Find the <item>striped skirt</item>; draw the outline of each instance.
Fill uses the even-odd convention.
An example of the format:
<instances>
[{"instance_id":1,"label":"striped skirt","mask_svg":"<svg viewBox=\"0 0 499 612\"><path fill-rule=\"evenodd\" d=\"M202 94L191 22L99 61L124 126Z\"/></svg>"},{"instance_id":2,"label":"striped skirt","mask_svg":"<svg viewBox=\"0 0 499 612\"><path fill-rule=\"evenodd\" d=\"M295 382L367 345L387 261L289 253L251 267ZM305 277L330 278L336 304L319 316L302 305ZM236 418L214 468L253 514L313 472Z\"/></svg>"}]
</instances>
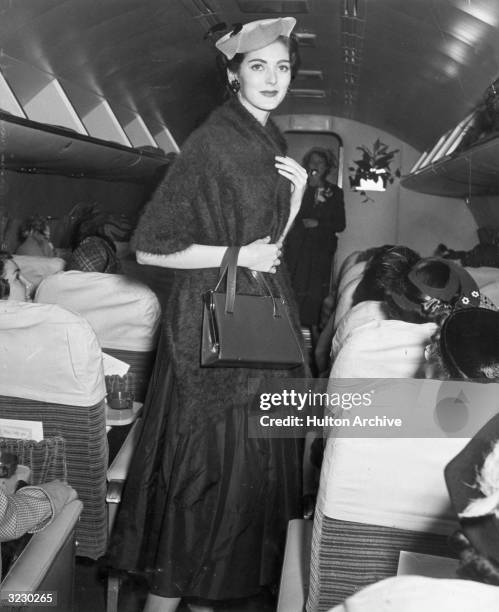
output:
<instances>
[{"instance_id":1,"label":"striped skirt","mask_svg":"<svg viewBox=\"0 0 499 612\"><path fill-rule=\"evenodd\" d=\"M447 536L333 519L326 516L316 509L312 541L310 584L306 612L325 612L365 586L397 574L399 555L401 550L447 557L452 557L447 541Z\"/></svg>"}]
</instances>

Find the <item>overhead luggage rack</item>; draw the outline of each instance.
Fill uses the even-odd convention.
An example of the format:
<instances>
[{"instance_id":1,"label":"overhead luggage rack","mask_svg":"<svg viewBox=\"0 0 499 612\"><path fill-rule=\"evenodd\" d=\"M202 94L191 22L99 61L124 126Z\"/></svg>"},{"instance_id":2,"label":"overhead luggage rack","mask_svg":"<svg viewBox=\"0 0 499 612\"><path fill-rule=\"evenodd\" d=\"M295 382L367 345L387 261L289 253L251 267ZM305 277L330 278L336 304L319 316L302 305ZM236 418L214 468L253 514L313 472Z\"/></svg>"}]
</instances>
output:
<instances>
[{"instance_id":1,"label":"overhead luggage rack","mask_svg":"<svg viewBox=\"0 0 499 612\"><path fill-rule=\"evenodd\" d=\"M401 185L405 188L425 194L461 198L465 198L475 195L499 195L499 135L497 133L482 139L466 150L455 153L426 164L410 174L401 178Z\"/></svg>"},{"instance_id":2,"label":"overhead luggage rack","mask_svg":"<svg viewBox=\"0 0 499 612\"><path fill-rule=\"evenodd\" d=\"M0 111L0 164L3 169L32 173L66 175L64 176L95 178L106 180L139 181L152 177L157 169L168 164L168 160L161 149L152 151L125 146L121 144L82 134L69 128L41 123Z\"/></svg>"}]
</instances>

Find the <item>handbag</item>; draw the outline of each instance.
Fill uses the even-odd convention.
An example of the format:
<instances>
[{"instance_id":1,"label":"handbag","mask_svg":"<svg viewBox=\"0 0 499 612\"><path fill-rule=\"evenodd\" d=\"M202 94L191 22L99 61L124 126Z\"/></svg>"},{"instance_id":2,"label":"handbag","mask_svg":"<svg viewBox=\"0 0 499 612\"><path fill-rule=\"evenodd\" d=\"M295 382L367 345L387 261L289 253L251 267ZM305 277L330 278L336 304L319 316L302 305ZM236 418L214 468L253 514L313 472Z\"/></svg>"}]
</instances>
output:
<instances>
[{"instance_id":1,"label":"handbag","mask_svg":"<svg viewBox=\"0 0 499 612\"><path fill-rule=\"evenodd\" d=\"M303 351L290 319L286 302L282 297L274 296L263 274L256 273L266 291L266 295L256 295L236 294L237 259L239 251L239 247L228 247L221 262L219 279L215 289L204 294L201 351L201 367L212 367L280 368L287 369L295 367L304 363ZM219 290L225 275L227 279L225 293Z\"/></svg>"}]
</instances>

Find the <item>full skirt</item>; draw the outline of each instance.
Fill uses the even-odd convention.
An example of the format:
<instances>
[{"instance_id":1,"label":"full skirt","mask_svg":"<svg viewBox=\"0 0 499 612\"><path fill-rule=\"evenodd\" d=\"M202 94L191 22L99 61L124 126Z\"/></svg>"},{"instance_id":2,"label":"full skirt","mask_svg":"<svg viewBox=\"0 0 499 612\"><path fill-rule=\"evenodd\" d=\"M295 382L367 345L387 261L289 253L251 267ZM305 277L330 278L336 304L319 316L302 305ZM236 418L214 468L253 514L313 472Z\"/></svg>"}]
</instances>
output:
<instances>
[{"instance_id":1,"label":"full skirt","mask_svg":"<svg viewBox=\"0 0 499 612\"><path fill-rule=\"evenodd\" d=\"M254 595L264 586L276 584L279 578L288 520L301 517L302 463L302 440L250 436L247 406L228 409L221 418L204 420L202 424L187 431L180 424L180 406L163 334L159 344L157 360L145 404L140 433L110 546L110 563L114 568L147 573L152 594L167 597L194 597L211 600L229 599Z\"/></svg>"}]
</instances>

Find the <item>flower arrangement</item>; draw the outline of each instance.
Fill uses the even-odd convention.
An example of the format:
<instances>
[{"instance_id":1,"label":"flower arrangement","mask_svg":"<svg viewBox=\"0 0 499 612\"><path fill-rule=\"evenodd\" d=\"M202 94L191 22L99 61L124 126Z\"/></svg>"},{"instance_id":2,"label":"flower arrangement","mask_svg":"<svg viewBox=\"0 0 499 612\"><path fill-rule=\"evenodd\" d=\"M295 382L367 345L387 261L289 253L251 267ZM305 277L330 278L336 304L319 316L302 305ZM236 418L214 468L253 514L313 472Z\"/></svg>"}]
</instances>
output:
<instances>
[{"instance_id":1,"label":"flower arrangement","mask_svg":"<svg viewBox=\"0 0 499 612\"><path fill-rule=\"evenodd\" d=\"M386 189L387 184L392 184L396 178L400 177L400 170L396 169L393 173L389 165L393 161L394 155L400 150L396 149L389 151L387 145L381 142L379 138L373 144L372 152L365 144L356 148L362 152L362 158L353 161L354 166L349 167L350 174L349 179L351 188L359 190L362 195L366 196L366 201L371 200L366 195L366 190L376 190L381 191Z\"/></svg>"}]
</instances>

